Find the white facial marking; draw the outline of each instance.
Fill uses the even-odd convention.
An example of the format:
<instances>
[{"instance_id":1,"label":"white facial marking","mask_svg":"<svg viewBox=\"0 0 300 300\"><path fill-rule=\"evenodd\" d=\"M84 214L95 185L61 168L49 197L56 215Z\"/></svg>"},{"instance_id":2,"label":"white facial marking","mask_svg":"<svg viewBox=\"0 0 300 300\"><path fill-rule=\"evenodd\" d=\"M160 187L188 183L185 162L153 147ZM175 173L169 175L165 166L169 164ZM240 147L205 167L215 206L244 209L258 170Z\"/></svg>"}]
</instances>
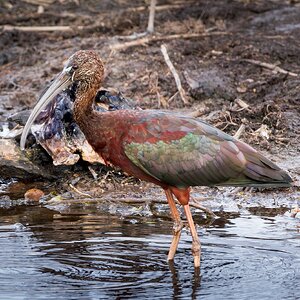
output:
<instances>
[{"instance_id":1,"label":"white facial marking","mask_svg":"<svg viewBox=\"0 0 300 300\"><path fill-rule=\"evenodd\" d=\"M71 71L72 67L72 66L67 67L67 65L63 70L63 72L68 73Z\"/></svg>"}]
</instances>

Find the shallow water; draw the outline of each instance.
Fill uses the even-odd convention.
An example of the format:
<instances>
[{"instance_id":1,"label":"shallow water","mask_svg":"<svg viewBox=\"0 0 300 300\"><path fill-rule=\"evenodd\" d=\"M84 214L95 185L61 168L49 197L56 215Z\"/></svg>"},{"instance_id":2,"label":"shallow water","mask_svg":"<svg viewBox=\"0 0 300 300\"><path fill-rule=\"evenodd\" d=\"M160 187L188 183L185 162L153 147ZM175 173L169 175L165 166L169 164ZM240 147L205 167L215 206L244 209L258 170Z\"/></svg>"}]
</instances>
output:
<instances>
[{"instance_id":1,"label":"shallow water","mask_svg":"<svg viewBox=\"0 0 300 300\"><path fill-rule=\"evenodd\" d=\"M167 211L159 216L134 214L123 216L117 212L112 214L96 205L89 205L88 208L69 207L61 212L38 205L34 206L24 205L0 209L0 263L1 299L122 299L126 298L193 299L274 299L300 299L300 248L299 219L284 215L278 215L274 217L257 216L246 211L242 213L228 213L210 226L199 226L198 230L202 243L202 263L200 276L194 273L193 260L190 254L191 236L184 229L174 265L169 266L166 261L167 253L171 239L172 222L167 216ZM203 218L196 216L196 222L201 225Z\"/></svg>"}]
</instances>

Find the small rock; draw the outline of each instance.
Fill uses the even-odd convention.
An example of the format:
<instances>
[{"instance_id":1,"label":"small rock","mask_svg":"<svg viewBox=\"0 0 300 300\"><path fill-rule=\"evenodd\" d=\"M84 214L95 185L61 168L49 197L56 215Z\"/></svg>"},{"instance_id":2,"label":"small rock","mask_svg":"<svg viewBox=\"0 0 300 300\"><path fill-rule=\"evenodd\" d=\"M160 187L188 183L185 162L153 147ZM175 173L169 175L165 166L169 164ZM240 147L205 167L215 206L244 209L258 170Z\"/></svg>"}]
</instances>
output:
<instances>
[{"instance_id":1,"label":"small rock","mask_svg":"<svg viewBox=\"0 0 300 300\"><path fill-rule=\"evenodd\" d=\"M40 178L53 178L53 175L50 174L50 170L45 167L37 165L30 161L26 155L26 153L21 151L19 146L14 140L10 139L0 139L0 178L6 179L15 178L27 179Z\"/></svg>"},{"instance_id":2,"label":"small rock","mask_svg":"<svg viewBox=\"0 0 300 300\"><path fill-rule=\"evenodd\" d=\"M236 98L236 94L233 83L230 78L228 74L217 68L207 68L203 67L202 69L194 70L187 70L183 73L187 82L190 87L192 96L197 99L205 97L216 98L220 97L227 100L232 100Z\"/></svg>"},{"instance_id":3,"label":"small rock","mask_svg":"<svg viewBox=\"0 0 300 300\"><path fill-rule=\"evenodd\" d=\"M25 200L36 201L38 202L40 199L40 198L44 196L44 192L41 190L36 188L32 188L32 189L27 190L24 196L25 198Z\"/></svg>"}]
</instances>

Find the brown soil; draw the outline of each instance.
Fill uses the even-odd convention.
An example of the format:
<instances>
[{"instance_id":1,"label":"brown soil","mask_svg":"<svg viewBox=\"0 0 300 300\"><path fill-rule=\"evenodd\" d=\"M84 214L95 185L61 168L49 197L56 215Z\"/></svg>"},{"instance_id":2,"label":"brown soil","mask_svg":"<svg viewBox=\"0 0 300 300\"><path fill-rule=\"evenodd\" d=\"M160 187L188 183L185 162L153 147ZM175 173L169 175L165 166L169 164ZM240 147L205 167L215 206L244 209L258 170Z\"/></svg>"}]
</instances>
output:
<instances>
[{"instance_id":1,"label":"brown soil","mask_svg":"<svg viewBox=\"0 0 300 300\"><path fill-rule=\"evenodd\" d=\"M61 70L63 62L75 51L81 49L96 49L106 62L106 72L105 87L112 87L123 92L125 96L134 99L142 108L155 108L179 110L183 113L196 115L233 135L243 123L246 126L241 138L261 150L268 150L279 159L300 156L300 150L298 136L300 132L300 76L279 73L246 60L252 60L272 64L292 73L300 74L300 1L249 1L245 0L191 1L158 1L158 8L155 18L155 39L147 44L112 51L110 46L130 41L122 37L146 31L148 19L148 11L144 1L70 1L54 1L50 6L44 6L44 13L37 13L37 6L22 1L10 0L1 0L0 5L0 125L13 113L34 106L38 96L50 80ZM164 60L160 48L162 42L166 45L171 60L180 75L190 105L184 105L177 91L174 79ZM1 29L1 25L22 26L71 26L73 31L41 32L29 32ZM174 38L164 38L174 34L199 34L198 37ZM290 166L294 176L299 175L300 167ZM243 100L249 107L244 108L239 105L237 99ZM81 30L76 26L85 26Z\"/></svg>"}]
</instances>

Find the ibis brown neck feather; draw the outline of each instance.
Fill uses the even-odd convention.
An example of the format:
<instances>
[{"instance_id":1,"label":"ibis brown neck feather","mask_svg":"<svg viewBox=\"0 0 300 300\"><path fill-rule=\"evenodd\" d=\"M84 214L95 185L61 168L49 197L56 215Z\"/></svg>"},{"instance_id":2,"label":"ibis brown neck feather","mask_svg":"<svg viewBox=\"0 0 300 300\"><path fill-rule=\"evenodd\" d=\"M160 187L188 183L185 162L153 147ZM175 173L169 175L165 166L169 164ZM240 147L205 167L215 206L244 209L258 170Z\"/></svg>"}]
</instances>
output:
<instances>
[{"instance_id":1,"label":"ibis brown neck feather","mask_svg":"<svg viewBox=\"0 0 300 300\"><path fill-rule=\"evenodd\" d=\"M104 68L103 64L101 60L95 52L91 51L80 51L77 58L77 65L80 65L76 71L74 72L72 76L77 84L77 88L75 97L74 108L73 112L75 120L81 129L84 125L87 126L89 118L93 111L94 100L103 80L104 74Z\"/></svg>"},{"instance_id":2,"label":"ibis brown neck feather","mask_svg":"<svg viewBox=\"0 0 300 300\"><path fill-rule=\"evenodd\" d=\"M85 125L88 121L93 109L94 100L96 96L98 88L99 88L97 84L86 89L81 89L79 88L76 93L76 96L74 104L74 118L76 122L79 126L81 128L85 126Z\"/></svg>"}]
</instances>

